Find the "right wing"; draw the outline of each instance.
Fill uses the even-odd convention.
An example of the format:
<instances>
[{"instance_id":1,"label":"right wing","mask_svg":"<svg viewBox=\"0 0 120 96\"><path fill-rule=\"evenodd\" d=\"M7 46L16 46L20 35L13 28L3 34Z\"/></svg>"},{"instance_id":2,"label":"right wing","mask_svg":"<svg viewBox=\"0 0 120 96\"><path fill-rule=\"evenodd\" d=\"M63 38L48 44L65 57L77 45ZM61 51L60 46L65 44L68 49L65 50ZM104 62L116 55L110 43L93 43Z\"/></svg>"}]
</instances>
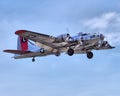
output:
<instances>
[{"instance_id":1,"label":"right wing","mask_svg":"<svg viewBox=\"0 0 120 96\"><path fill-rule=\"evenodd\" d=\"M70 43L66 42L59 42L58 44L59 38L44 34L40 33L33 32L31 31L23 30L19 30L15 32L15 34L23 37L29 39L33 41L37 44L39 43L41 48L41 46L44 46L50 48L57 49L67 47L69 47L78 44L75 42L68 42Z\"/></svg>"}]
</instances>

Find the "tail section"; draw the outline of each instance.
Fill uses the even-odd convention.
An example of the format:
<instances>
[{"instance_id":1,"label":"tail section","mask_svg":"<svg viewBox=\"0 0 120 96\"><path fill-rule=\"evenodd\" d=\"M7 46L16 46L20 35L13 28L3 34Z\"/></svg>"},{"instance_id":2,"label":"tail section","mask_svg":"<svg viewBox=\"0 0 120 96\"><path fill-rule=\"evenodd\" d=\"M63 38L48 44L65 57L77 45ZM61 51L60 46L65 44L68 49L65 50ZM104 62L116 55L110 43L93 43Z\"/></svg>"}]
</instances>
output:
<instances>
[{"instance_id":1,"label":"tail section","mask_svg":"<svg viewBox=\"0 0 120 96\"><path fill-rule=\"evenodd\" d=\"M2 50L5 52L15 54L14 58L16 58L18 56L25 54L32 53L32 52L28 50L28 39L24 38L20 36L19 35L17 42L17 50L8 50L10 49L6 50Z\"/></svg>"},{"instance_id":2,"label":"tail section","mask_svg":"<svg viewBox=\"0 0 120 96\"><path fill-rule=\"evenodd\" d=\"M27 51L28 49L28 39L26 38L24 38L20 36L18 37L17 46L17 50Z\"/></svg>"}]
</instances>

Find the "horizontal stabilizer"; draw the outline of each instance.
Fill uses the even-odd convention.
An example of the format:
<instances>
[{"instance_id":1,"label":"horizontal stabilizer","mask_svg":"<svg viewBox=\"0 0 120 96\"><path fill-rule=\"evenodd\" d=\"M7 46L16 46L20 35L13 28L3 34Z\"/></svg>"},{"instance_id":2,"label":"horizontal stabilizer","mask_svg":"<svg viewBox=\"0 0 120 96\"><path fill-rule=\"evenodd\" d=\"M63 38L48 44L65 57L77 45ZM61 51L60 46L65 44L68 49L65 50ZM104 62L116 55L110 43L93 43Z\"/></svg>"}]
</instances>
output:
<instances>
[{"instance_id":1,"label":"horizontal stabilizer","mask_svg":"<svg viewBox=\"0 0 120 96\"><path fill-rule=\"evenodd\" d=\"M21 54L33 53L31 51L27 51L19 50L4 50L4 52L16 54L18 54L23 55Z\"/></svg>"}]
</instances>

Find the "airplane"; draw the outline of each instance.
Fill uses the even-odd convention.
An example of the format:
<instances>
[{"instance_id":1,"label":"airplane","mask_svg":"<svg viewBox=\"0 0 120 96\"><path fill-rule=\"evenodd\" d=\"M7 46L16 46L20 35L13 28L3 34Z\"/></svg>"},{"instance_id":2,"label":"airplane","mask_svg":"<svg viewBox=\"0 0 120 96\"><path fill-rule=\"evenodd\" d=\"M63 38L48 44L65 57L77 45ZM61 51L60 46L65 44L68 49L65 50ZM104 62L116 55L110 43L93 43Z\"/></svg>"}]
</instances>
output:
<instances>
[{"instance_id":1,"label":"airplane","mask_svg":"<svg viewBox=\"0 0 120 96\"><path fill-rule=\"evenodd\" d=\"M18 35L17 46L17 50L2 50L5 52L15 54L14 59L28 58L32 57L32 61L34 62L35 61L35 57L45 56L50 55L60 56L61 53L66 53L70 56L73 56L75 54L86 54L88 59L91 59L93 56L93 52L91 51L96 50L111 49L116 48L112 46L108 43L109 42L105 40L105 36L103 34L97 33L87 33L79 32L76 36L72 36L68 33L59 35L60 36L53 36L45 34L34 32L26 30L18 30L14 33L17 35ZM31 50L29 46L34 47L34 50Z\"/></svg>"}]
</instances>

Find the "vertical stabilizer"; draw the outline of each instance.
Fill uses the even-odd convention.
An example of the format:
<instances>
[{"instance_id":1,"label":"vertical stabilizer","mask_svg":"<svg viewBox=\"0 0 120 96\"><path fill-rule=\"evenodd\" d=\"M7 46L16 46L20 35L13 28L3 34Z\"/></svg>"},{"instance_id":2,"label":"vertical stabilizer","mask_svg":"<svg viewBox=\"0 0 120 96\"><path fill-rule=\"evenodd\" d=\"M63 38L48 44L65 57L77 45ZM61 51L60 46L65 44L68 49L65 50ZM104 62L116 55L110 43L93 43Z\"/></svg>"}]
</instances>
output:
<instances>
[{"instance_id":1,"label":"vertical stabilizer","mask_svg":"<svg viewBox=\"0 0 120 96\"><path fill-rule=\"evenodd\" d=\"M18 50L27 51L28 49L28 39L24 38L20 36L18 38L17 44L17 48Z\"/></svg>"}]
</instances>

